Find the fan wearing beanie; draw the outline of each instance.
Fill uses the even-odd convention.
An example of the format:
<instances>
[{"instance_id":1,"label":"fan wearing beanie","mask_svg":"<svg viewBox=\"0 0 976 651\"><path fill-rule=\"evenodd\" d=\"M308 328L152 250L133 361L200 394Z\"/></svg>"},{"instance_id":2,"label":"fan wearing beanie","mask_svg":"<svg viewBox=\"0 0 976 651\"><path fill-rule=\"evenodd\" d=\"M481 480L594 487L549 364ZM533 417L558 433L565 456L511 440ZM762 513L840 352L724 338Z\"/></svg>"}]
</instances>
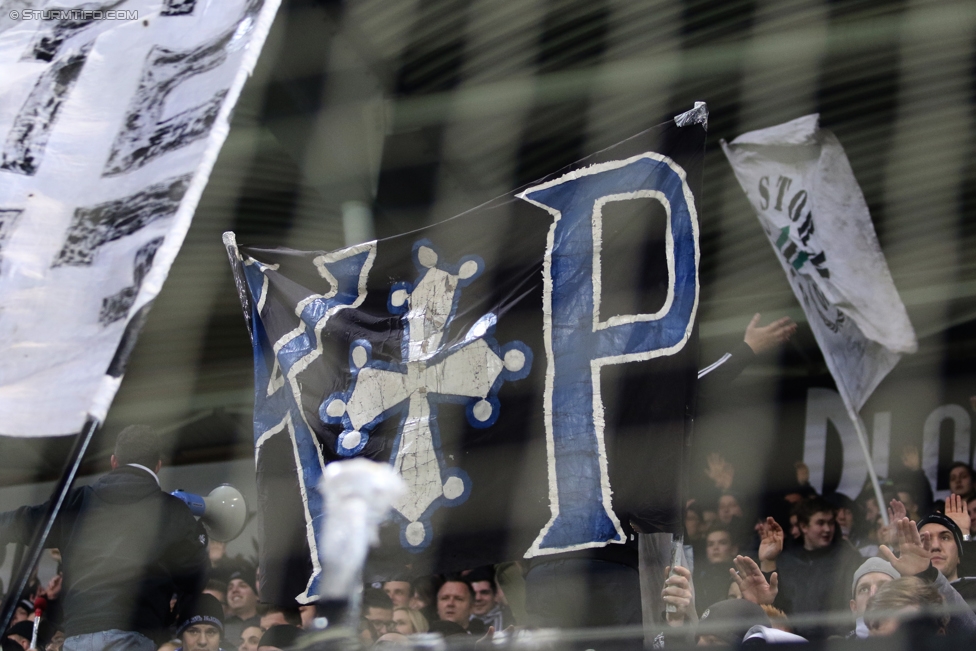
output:
<instances>
[{"instance_id":1,"label":"fan wearing beanie","mask_svg":"<svg viewBox=\"0 0 976 651\"><path fill-rule=\"evenodd\" d=\"M964 534L954 520L941 513L935 512L919 520L917 526L925 548L932 556L932 564L950 583L955 590L967 601L976 600L976 577L962 576L960 571L964 547Z\"/></svg>"},{"instance_id":2,"label":"fan wearing beanie","mask_svg":"<svg viewBox=\"0 0 976 651\"><path fill-rule=\"evenodd\" d=\"M847 639L859 638L864 639L869 636L868 628L864 621L864 614L869 600L877 591L884 584L900 577L900 573L887 561L877 557L868 559L855 571L852 582L852 594L850 604L850 610L856 616L855 629L847 635Z\"/></svg>"},{"instance_id":3,"label":"fan wearing beanie","mask_svg":"<svg viewBox=\"0 0 976 651\"><path fill-rule=\"evenodd\" d=\"M258 645L258 651L280 651L293 647L303 634L303 630L293 625L276 625L269 628L262 637Z\"/></svg>"},{"instance_id":4,"label":"fan wearing beanie","mask_svg":"<svg viewBox=\"0 0 976 651\"><path fill-rule=\"evenodd\" d=\"M4 639L17 644L21 649L28 650L33 634L34 623L30 620L23 620L8 628ZM38 635L38 646L43 649L51 639L56 631L56 628L47 620L42 620L39 626Z\"/></svg>"},{"instance_id":5,"label":"fan wearing beanie","mask_svg":"<svg viewBox=\"0 0 976 651\"><path fill-rule=\"evenodd\" d=\"M699 629L697 637L697 646L718 646L740 648L745 648L783 643L806 643L806 639L800 636L773 628L768 615L761 607L754 603L743 599L730 599L714 604L705 610L699 622Z\"/></svg>"},{"instance_id":6,"label":"fan wearing beanie","mask_svg":"<svg viewBox=\"0 0 976 651\"><path fill-rule=\"evenodd\" d=\"M741 599L732 599L718 602L704 611L699 621L700 630L697 639L697 646L737 646L741 644L746 634L753 626L760 625L766 627L772 626L768 616L757 604Z\"/></svg>"},{"instance_id":7,"label":"fan wearing beanie","mask_svg":"<svg viewBox=\"0 0 976 651\"><path fill-rule=\"evenodd\" d=\"M197 597L195 605L180 616L177 631L177 636L183 644L180 648L184 651L220 651L220 644L224 629L222 604L210 594L202 594Z\"/></svg>"},{"instance_id":8,"label":"fan wearing beanie","mask_svg":"<svg viewBox=\"0 0 976 651\"><path fill-rule=\"evenodd\" d=\"M256 568L251 564L245 561L239 561L230 567L227 576L227 587L226 598L228 613L224 623L225 627L224 638L234 645L240 641L243 630L250 626L259 626L261 618L258 612L258 598Z\"/></svg>"}]
</instances>

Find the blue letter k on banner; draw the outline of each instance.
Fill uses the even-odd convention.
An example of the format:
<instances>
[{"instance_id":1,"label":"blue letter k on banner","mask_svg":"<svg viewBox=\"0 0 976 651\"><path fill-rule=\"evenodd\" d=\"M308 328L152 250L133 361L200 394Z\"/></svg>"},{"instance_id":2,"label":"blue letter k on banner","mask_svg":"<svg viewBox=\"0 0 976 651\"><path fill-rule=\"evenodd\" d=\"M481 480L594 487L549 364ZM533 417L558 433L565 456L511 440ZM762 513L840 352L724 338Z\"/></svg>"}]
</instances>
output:
<instances>
[{"instance_id":1,"label":"blue letter k on banner","mask_svg":"<svg viewBox=\"0 0 976 651\"><path fill-rule=\"evenodd\" d=\"M624 160L612 161L581 169L523 191L519 197L548 211L555 218L548 235L544 266L544 318L546 358L545 414L551 518L524 556L529 557L625 542L623 530L613 511L604 437L604 409L600 389L601 367L675 354L683 348L692 332L699 294L698 269L699 254L697 214L685 171L668 157L649 152ZM667 215L665 246L669 278L666 300L658 313L621 315L600 320L602 212L606 203L645 198L660 201Z\"/></svg>"}]
</instances>

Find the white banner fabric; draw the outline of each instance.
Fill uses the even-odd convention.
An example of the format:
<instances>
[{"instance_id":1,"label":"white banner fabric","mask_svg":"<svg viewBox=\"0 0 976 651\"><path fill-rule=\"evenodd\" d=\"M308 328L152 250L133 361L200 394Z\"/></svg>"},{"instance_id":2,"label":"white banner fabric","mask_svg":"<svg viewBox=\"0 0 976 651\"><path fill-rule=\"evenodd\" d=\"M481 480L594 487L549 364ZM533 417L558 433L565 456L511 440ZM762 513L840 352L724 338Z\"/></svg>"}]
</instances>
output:
<instances>
[{"instance_id":1,"label":"white banner fabric","mask_svg":"<svg viewBox=\"0 0 976 651\"><path fill-rule=\"evenodd\" d=\"M190 221L227 133L229 115L257 59L281 0L109 0L86 3L78 9L33 9L40 3L23 0L3 3L0 13L0 415L0 435L45 436L78 433L89 414L102 421L119 385L125 355L115 356L121 340L131 343L151 301L157 295L188 230Z\"/></svg>"},{"instance_id":2,"label":"white banner fabric","mask_svg":"<svg viewBox=\"0 0 976 651\"><path fill-rule=\"evenodd\" d=\"M875 233L869 210L841 144L831 131L819 129L817 113L766 129L745 133L722 147L765 232L804 311L843 399L857 413L874 390L903 354L918 349L914 330L892 279Z\"/></svg>"}]
</instances>

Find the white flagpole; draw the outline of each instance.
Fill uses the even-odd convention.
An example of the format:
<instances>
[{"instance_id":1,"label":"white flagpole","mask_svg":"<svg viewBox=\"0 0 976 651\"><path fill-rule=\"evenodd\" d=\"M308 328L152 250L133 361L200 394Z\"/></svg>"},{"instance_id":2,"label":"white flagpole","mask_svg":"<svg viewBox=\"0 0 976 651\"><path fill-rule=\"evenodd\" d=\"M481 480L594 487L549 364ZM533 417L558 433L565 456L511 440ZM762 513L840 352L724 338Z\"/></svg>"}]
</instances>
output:
<instances>
[{"instance_id":1,"label":"white flagpole","mask_svg":"<svg viewBox=\"0 0 976 651\"><path fill-rule=\"evenodd\" d=\"M845 396L842 397L849 416L853 422L859 443L865 458L866 465L879 507L885 527L890 524L888 519L887 510L881 489L879 480L873 465L873 460L869 450L867 439L867 435L860 417L858 413L852 406Z\"/></svg>"}]
</instances>

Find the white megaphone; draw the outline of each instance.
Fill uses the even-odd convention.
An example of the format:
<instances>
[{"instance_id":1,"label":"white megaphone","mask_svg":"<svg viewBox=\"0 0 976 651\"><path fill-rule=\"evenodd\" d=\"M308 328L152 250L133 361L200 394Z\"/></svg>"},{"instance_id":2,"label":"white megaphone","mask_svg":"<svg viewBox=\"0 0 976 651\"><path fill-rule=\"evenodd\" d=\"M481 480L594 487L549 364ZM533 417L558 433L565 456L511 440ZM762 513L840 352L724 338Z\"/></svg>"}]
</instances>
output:
<instances>
[{"instance_id":1,"label":"white megaphone","mask_svg":"<svg viewBox=\"0 0 976 651\"><path fill-rule=\"evenodd\" d=\"M198 517L205 526L211 538L220 542L225 542L235 539L243 530L247 520L247 506L243 495L235 488L227 484L223 484L212 490L208 496L204 497L181 490L176 490L171 494L186 503L194 515Z\"/></svg>"}]
</instances>

